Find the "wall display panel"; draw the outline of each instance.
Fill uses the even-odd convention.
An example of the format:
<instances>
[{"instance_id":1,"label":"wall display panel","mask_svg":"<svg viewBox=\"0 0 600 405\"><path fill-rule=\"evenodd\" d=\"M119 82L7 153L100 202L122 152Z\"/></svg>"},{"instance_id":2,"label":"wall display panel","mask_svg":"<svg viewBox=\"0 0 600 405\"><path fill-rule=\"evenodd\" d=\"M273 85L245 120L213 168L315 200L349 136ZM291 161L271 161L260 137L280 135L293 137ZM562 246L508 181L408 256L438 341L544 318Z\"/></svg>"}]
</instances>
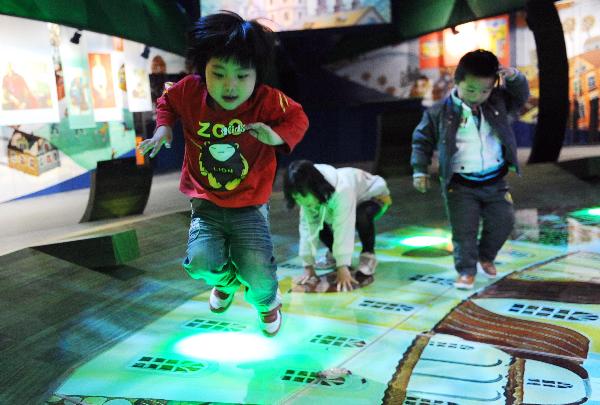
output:
<instances>
[{"instance_id":1,"label":"wall display panel","mask_svg":"<svg viewBox=\"0 0 600 405\"><path fill-rule=\"evenodd\" d=\"M59 123L47 124L32 124L0 127L0 178L2 182L0 189L0 203L50 189L48 192L60 192L89 186L89 179L79 177L95 169L98 161L114 159L132 152L135 147L135 136L132 113L125 111L123 121L97 122L93 128L71 129L67 117L63 118Z\"/></svg>"},{"instance_id":2,"label":"wall display panel","mask_svg":"<svg viewBox=\"0 0 600 405\"><path fill-rule=\"evenodd\" d=\"M124 51L126 63L125 66L125 71L127 94L128 111L134 112L151 111L152 107L149 76L149 72L147 66L147 59L141 56L144 50L144 45L130 41L124 40Z\"/></svg>"},{"instance_id":3,"label":"wall display panel","mask_svg":"<svg viewBox=\"0 0 600 405\"><path fill-rule=\"evenodd\" d=\"M113 37L101 34L86 32L85 35L88 36L88 53L87 57L89 68L90 81L92 94L92 101L94 109L95 120L100 122L111 121L119 121L123 119L123 101L126 94L125 73L125 69L123 51L123 46L121 41L114 41Z\"/></svg>"},{"instance_id":4,"label":"wall display panel","mask_svg":"<svg viewBox=\"0 0 600 405\"><path fill-rule=\"evenodd\" d=\"M112 55L109 53L89 53L88 56L89 69L91 74L92 97L94 108L99 109L113 109L117 107L115 88L115 79L112 66Z\"/></svg>"},{"instance_id":5,"label":"wall display panel","mask_svg":"<svg viewBox=\"0 0 600 405\"><path fill-rule=\"evenodd\" d=\"M569 97L570 101L569 120L569 127L566 141L572 143L582 143L599 142L598 125L600 114L598 106L600 75L600 2L596 0L577 0L573 1L560 1L555 3L562 23L567 53L569 60ZM524 15L518 15L516 33L517 45L516 60L518 67L526 73L530 79L531 89L534 106L522 119L526 122L535 123L537 115L537 99L539 95L539 90L536 48L535 42L532 32L528 29Z\"/></svg>"},{"instance_id":6,"label":"wall display panel","mask_svg":"<svg viewBox=\"0 0 600 405\"><path fill-rule=\"evenodd\" d=\"M150 48L149 59L148 57L146 68L152 74L179 74L187 71L184 58L180 56L160 49Z\"/></svg>"},{"instance_id":7,"label":"wall display panel","mask_svg":"<svg viewBox=\"0 0 600 405\"><path fill-rule=\"evenodd\" d=\"M0 203L41 191L49 187L66 182L83 174L87 171L70 156L62 151L53 141L52 128L56 128L58 124L24 124L16 126L0 126L0 176L2 187L0 187Z\"/></svg>"},{"instance_id":8,"label":"wall display panel","mask_svg":"<svg viewBox=\"0 0 600 405\"><path fill-rule=\"evenodd\" d=\"M201 15L206 15L216 13L220 10L227 10L235 12L248 19L263 19L260 21L275 31L283 31L330 28L342 28L362 25L383 24L391 22L391 9L389 0L306 0L302 1L268 0L241 1L235 0L202 0L201 5Z\"/></svg>"},{"instance_id":9,"label":"wall display panel","mask_svg":"<svg viewBox=\"0 0 600 405\"><path fill-rule=\"evenodd\" d=\"M344 77L359 84L399 98L409 98L413 84L419 75L419 45L418 40L411 40L394 45L378 49L361 55L351 60L340 62L329 67L338 75Z\"/></svg>"},{"instance_id":10,"label":"wall display panel","mask_svg":"<svg viewBox=\"0 0 600 405\"><path fill-rule=\"evenodd\" d=\"M419 37L419 65L420 69L427 69L438 68L444 64L443 34L444 32L439 31Z\"/></svg>"},{"instance_id":11,"label":"wall display panel","mask_svg":"<svg viewBox=\"0 0 600 405\"><path fill-rule=\"evenodd\" d=\"M49 39L48 25L44 23L0 15L0 38L9 39L0 41L0 52L3 56L0 60L1 99L0 106L0 125L11 125L33 123L55 122L59 120L57 88L52 54Z\"/></svg>"},{"instance_id":12,"label":"wall display panel","mask_svg":"<svg viewBox=\"0 0 600 405\"><path fill-rule=\"evenodd\" d=\"M44 79L45 92L40 92L41 85L26 83L34 96L32 102L23 90L21 96L23 103L8 106L4 92L0 93L0 117L11 117L0 125L0 203L20 198L89 187L90 172L96 169L97 162L133 155L135 148L135 134L132 109L147 110L151 109L150 88L146 78L146 95L142 97L143 91L135 94L134 101L128 102L127 89L140 89L140 84L126 84L137 73L125 74L132 69L141 69L148 73L151 68L163 72L171 80L170 72L181 73L185 68L184 58L158 49L151 49L149 60L140 57L145 45L109 36L58 25L38 22L7 16L0 16L0 47L6 58L0 58L0 86L8 71L8 62L18 61L10 66L21 76L29 76L27 68L35 73L33 81ZM34 103L49 99L53 109L40 108ZM38 60L48 66L42 73L35 67ZM19 87L8 80L4 88ZM51 119L39 115L47 114L47 110L51 110ZM91 88L95 78L95 96ZM70 40L77 36L78 44ZM15 119L14 112L20 113ZM100 66L95 69L94 63Z\"/></svg>"},{"instance_id":13,"label":"wall display panel","mask_svg":"<svg viewBox=\"0 0 600 405\"><path fill-rule=\"evenodd\" d=\"M456 66L461 56L470 51L476 49L485 49L494 53L498 58L501 64L505 66L510 66L509 27L509 20L508 15L504 15L467 23L456 26L454 30L448 29L442 31L443 43L443 60L444 66Z\"/></svg>"},{"instance_id":14,"label":"wall display panel","mask_svg":"<svg viewBox=\"0 0 600 405\"><path fill-rule=\"evenodd\" d=\"M146 66L151 75L150 76L151 102L154 104L159 96L161 96L164 90L164 86L166 82L175 82L184 76L189 73L184 60L181 56L155 48L151 48Z\"/></svg>"},{"instance_id":15,"label":"wall display panel","mask_svg":"<svg viewBox=\"0 0 600 405\"><path fill-rule=\"evenodd\" d=\"M65 28L61 30L59 47L62 64L66 101L65 107L67 111L65 115L68 117L69 126L72 130L87 128L95 128L95 122L90 83L91 83L87 53L87 36L80 36L78 44L74 44L70 40L75 33L75 29Z\"/></svg>"}]
</instances>

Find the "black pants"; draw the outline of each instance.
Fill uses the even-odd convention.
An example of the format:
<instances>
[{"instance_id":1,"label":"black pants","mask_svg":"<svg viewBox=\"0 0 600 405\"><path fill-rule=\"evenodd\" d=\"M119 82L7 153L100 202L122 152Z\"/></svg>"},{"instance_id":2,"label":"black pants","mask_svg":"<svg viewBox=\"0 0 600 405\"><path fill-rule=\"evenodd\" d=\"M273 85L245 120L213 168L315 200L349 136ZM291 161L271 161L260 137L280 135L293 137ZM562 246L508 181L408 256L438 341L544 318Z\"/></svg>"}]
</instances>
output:
<instances>
[{"instance_id":1,"label":"black pants","mask_svg":"<svg viewBox=\"0 0 600 405\"><path fill-rule=\"evenodd\" d=\"M383 207L375 201L370 200L361 203L357 206L356 213L356 226L362 246L362 252L374 253L375 237L375 233L374 218ZM333 232L330 224L325 223L319 234L319 237L322 243L331 251L333 246L334 238Z\"/></svg>"},{"instance_id":2,"label":"black pants","mask_svg":"<svg viewBox=\"0 0 600 405\"><path fill-rule=\"evenodd\" d=\"M514 222L514 213L512 200L507 183L503 179L493 184L476 187L471 187L452 181L443 195L452 232L454 262L456 270L461 274L475 275L477 260L493 261L512 230ZM482 226L481 234L478 239L479 225L482 219Z\"/></svg>"}]
</instances>

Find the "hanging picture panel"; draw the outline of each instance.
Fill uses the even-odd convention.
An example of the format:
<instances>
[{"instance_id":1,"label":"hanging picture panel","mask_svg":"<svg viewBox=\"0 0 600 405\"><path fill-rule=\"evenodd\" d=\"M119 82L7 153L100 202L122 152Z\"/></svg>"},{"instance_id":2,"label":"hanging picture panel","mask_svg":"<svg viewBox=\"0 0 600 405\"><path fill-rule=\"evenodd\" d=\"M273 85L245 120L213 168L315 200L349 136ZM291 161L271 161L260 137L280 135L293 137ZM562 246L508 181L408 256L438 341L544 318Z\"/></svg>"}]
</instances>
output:
<instances>
[{"instance_id":1,"label":"hanging picture panel","mask_svg":"<svg viewBox=\"0 0 600 405\"><path fill-rule=\"evenodd\" d=\"M84 32L88 38L88 53L87 57L89 68L90 79L95 120L98 122L115 121L121 121L123 118L123 98L125 94L124 63L122 48L118 42L115 42L111 36L89 32Z\"/></svg>"},{"instance_id":2,"label":"hanging picture panel","mask_svg":"<svg viewBox=\"0 0 600 405\"><path fill-rule=\"evenodd\" d=\"M59 118L58 108L57 85L50 44L48 26L44 23L0 15L0 38L11 38L11 41L0 41L0 52L3 56L0 60L0 79L1 83L0 114L0 125L12 125L57 122ZM20 35L13 35L16 31Z\"/></svg>"},{"instance_id":3,"label":"hanging picture panel","mask_svg":"<svg viewBox=\"0 0 600 405\"><path fill-rule=\"evenodd\" d=\"M129 111L135 112L152 111L152 106L150 88L149 73L147 67L148 60L141 56L144 50L145 45L126 40L124 41L125 69L125 73L127 93L127 103Z\"/></svg>"},{"instance_id":4,"label":"hanging picture panel","mask_svg":"<svg viewBox=\"0 0 600 405\"><path fill-rule=\"evenodd\" d=\"M65 90L67 114L70 129L96 128L95 122L90 83L90 78L87 51L87 36L80 34L79 43L76 44L70 41L77 30L64 27L61 31L60 53L62 62Z\"/></svg>"}]
</instances>

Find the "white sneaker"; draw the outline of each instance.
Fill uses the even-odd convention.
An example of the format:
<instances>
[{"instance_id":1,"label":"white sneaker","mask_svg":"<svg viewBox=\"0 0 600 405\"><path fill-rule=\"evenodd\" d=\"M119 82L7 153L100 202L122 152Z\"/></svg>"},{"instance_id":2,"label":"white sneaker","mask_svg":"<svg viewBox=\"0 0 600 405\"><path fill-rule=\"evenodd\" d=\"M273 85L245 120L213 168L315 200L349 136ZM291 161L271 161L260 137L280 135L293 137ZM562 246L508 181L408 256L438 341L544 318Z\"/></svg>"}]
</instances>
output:
<instances>
[{"instance_id":1,"label":"white sneaker","mask_svg":"<svg viewBox=\"0 0 600 405\"><path fill-rule=\"evenodd\" d=\"M315 263L315 269L322 270L326 269L335 268L336 266L336 261L331 251L328 250L325 256L319 260Z\"/></svg>"},{"instance_id":2,"label":"white sneaker","mask_svg":"<svg viewBox=\"0 0 600 405\"><path fill-rule=\"evenodd\" d=\"M358 271L365 275L374 275L376 267L378 262L375 257L375 254L367 252L364 252L360 254L359 260Z\"/></svg>"},{"instance_id":3,"label":"white sneaker","mask_svg":"<svg viewBox=\"0 0 600 405\"><path fill-rule=\"evenodd\" d=\"M235 295L234 293L228 294L214 288L213 288L210 295L209 300L209 308L212 312L216 313L220 313L224 312L228 309L232 302Z\"/></svg>"},{"instance_id":4,"label":"white sneaker","mask_svg":"<svg viewBox=\"0 0 600 405\"><path fill-rule=\"evenodd\" d=\"M268 337L273 337L279 332L282 322L281 305L278 306L267 312L260 312L259 314L260 326L263 333L265 335Z\"/></svg>"}]
</instances>

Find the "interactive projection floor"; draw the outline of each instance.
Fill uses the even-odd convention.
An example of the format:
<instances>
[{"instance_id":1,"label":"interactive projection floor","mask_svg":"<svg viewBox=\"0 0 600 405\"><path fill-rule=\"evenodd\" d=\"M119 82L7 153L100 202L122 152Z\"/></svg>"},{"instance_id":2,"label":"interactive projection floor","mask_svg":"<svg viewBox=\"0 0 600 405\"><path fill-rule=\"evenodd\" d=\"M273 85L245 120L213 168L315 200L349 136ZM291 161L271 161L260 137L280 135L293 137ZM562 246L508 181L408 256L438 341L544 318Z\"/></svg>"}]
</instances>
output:
<instances>
[{"instance_id":1,"label":"interactive projection floor","mask_svg":"<svg viewBox=\"0 0 600 405\"><path fill-rule=\"evenodd\" d=\"M136 405L228 403L277 404L491 404L600 404L600 253L579 251L567 253L564 249L519 242L508 242L497 259L500 276L492 281L479 275L474 291L458 291L451 286L455 276L449 249L449 235L441 230L407 228L377 236L379 265L373 281L350 293L305 292L292 281L303 271L297 259L280 264L279 273L285 319L280 333L274 339L261 336L255 311L244 301L241 289L226 314L212 314L207 307L208 292L198 296L73 371L47 403L52 404Z\"/></svg>"}]
</instances>

